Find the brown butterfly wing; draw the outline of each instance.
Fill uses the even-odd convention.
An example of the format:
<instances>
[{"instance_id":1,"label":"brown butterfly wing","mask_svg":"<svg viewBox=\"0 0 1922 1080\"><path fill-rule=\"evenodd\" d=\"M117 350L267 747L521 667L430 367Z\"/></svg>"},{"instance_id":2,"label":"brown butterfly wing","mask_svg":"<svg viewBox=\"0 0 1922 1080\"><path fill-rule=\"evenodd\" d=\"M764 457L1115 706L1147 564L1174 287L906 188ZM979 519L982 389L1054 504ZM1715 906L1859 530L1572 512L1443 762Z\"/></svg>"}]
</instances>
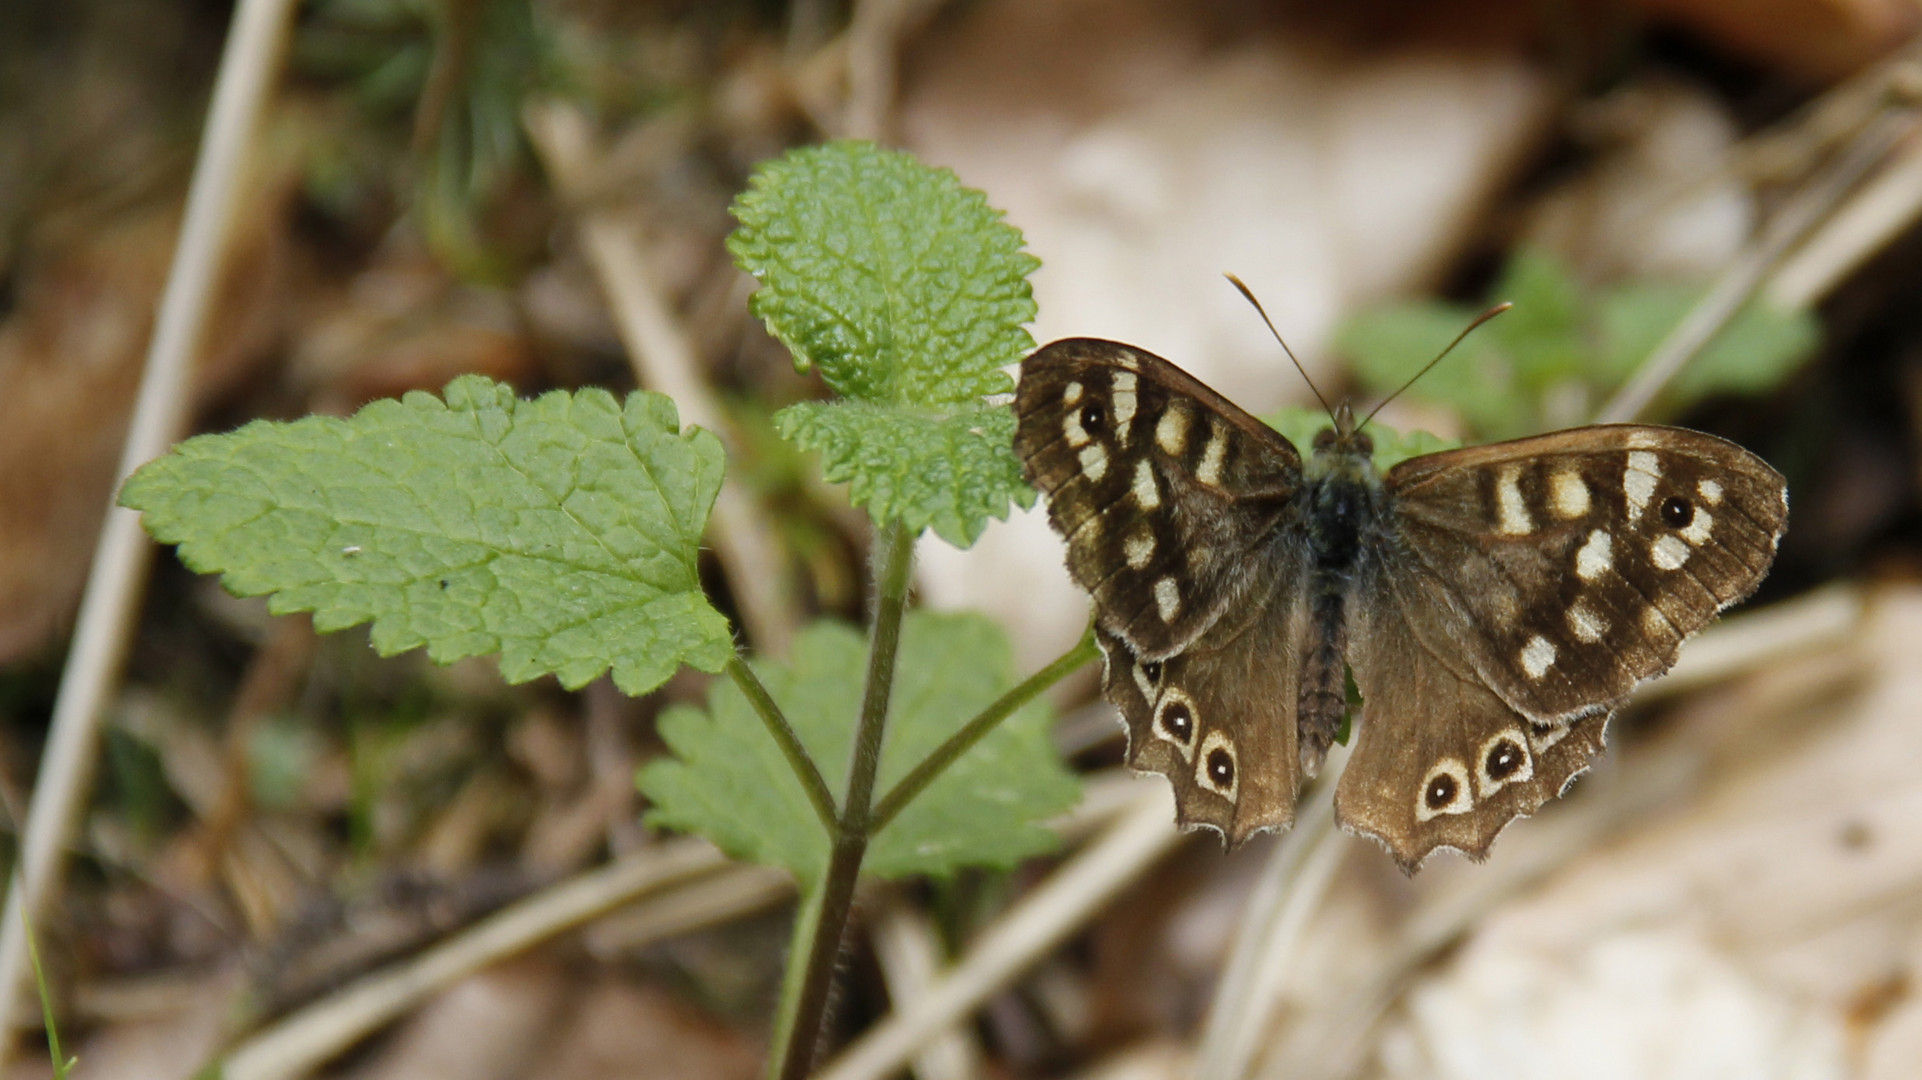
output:
<instances>
[{"instance_id":1,"label":"brown butterfly wing","mask_svg":"<svg viewBox=\"0 0 1922 1080\"><path fill-rule=\"evenodd\" d=\"M1291 825L1301 780L1296 717L1306 614L1301 590L1282 587L1283 575L1268 578L1272 587L1221 619L1187 649L1162 661L1142 661L1119 636L1099 629L1096 634L1104 656L1104 695L1118 708L1128 732L1128 764L1137 770L1163 773L1173 785L1179 823L1184 827L1204 826L1220 831L1230 845L1238 845L1257 831Z\"/></svg>"},{"instance_id":2,"label":"brown butterfly wing","mask_svg":"<svg viewBox=\"0 0 1922 1080\"><path fill-rule=\"evenodd\" d=\"M1538 721L1557 721L1607 707L1673 664L1682 641L1755 589L1768 570L1787 517L1785 481L1750 451L1713 436L1681 429L1638 425L1600 425L1415 458L1392 468L1384 478L1397 545L1446 589L1436 613L1456 620L1479 673L1511 706Z\"/></svg>"},{"instance_id":3,"label":"brown butterfly wing","mask_svg":"<svg viewBox=\"0 0 1922 1080\"><path fill-rule=\"evenodd\" d=\"M1364 701L1361 734L1337 797L1343 823L1380 839L1411 869L1436 847L1454 847L1479 859L1502 826L1558 794L1601 748L1608 716L1635 685L1670 668L1684 639L1753 589L1766 572L1786 522L1786 489L1779 474L1744 449L1708 435L1670 428L1610 424L1411 459L1390 470L1383 482L1389 510L1383 554L1365 567L1350 618L1350 658Z\"/></svg>"},{"instance_id":4,"label":"brown butterfly wing","mask_svg":"<svg viewBox=\"0 0 1922 1080\"><path fill-rule=\"evenodd\" d=\"M1169 659L1197 640L1240 595L1249 579L1248 558L1291 510L1291 498L1300 485L1300 457L1285 439L1172 364L1140 349L1096 339L1066 339L1039 349L1023 363L1016 401L1016 449L1029 480L1047 496L1049 517L1067 543L1070 575L1095 598L1097 624L1147 659Z\"/></svg>"}]
</instances>

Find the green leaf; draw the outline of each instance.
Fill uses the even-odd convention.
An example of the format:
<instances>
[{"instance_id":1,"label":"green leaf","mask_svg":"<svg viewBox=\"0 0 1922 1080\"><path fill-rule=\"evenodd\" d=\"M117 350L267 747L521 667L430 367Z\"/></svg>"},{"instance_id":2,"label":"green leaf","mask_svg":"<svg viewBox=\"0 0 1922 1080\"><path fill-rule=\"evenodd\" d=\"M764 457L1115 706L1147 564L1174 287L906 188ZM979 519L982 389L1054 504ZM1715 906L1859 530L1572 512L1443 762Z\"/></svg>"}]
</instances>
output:
<instances>
[{"instance_id":1,"label":"green leaf","mask_svg":"<svg viewBox=\"0 0 1922 1080\"><path fill-rule=\"evenodd\" d=\"M1757 302L1744 308L1673 380L1662 397L1661 410L1666 413L1677 412L1706 397L1723 393L1760 393L1777 385L1820 344L1820 326L1814 315L1805 311L1784 311ZM1700 300L1704 290L1657 283L1641 283L1613 289L1602 297L1597 314L1601 343L1598 366L1614 384L1625 381Z\"/></svg>"},{"instance_id":2,"label":"green leaf","mask_svg":"<svg viewBox=\"0 0 1922 1080\"><path fill-rule=\"evenodd\" d=\"M1336 343L1370 393L1378 397L1396 392L1460 333L1474 315L1454 306L1429 301L1387 306L1350 319L1337 330ZM1472 430L1485 434L1524 431L1533 415L1533 404L1518 382L1514 363L1496 341L1474 334L1406 391L1410 396L1452 408Z\"/></svg>"},{"instance_id":3,"label":"green leaf","mask_svg":"<svg viewBox=\"0 0 1922 1080\"><path fill-rule=\"evenodd\" d=\"M1404 459L1456 447L1461 444L1420 430L1401 433L1377 421L1370 421L1365 430L1374 442L1372 460L1378 472L1384 472ZM1322 430L1332 426L1327 415L1318 408L1288 407L1263 417L1263 421L1289 439L1306 458L1312 452L1313 438Z\"/></svg>"},{"instance_id":4,"label":"green leaf","mask_svg":"<svg viewBox=\"0 0 1922 1080\"><path fill-rule=\"evenodd\" d=\"M736 857L789 868L806 884L817 880L827 864L828 841L801 787L746 699L732 682L714 682L705 713L685 705L665 712L658 729L676 756L651 763L641 771L640 786L655 804L649 822L705 836ZM1053 848L1057 838L1041 822L1070 808L1078 797L1078 784L1062 766L1048 736L1052 710L1037 700L1013 714L937 779L872 841L864 871L886 877L948 874L965 865L1008 866ZM1015 684L1010 648L1000 628L978 615L912 612L905 618L877 793L885 793L949 736ZM759 661L753 666L834 791L844 791L869 646L856 629L825 621L808 627L793 641L791 664Z\"/></svg>"},{"instance_id":5,"label":"green leaf","mask_svg":"<svg viewBox=\"0 0 1922 1080\"><path fill-rule=\"evenodd\" d=\"M916 533L929 527L949 543L965 549L976 540L990 517L1006 519L1010 502L1031 506L1036 495L1024 479L1011 445L1016 418L1005 406L984 406L941 417L856 402L805 402L783 409L775 418L777 431L804 449L822 453L824 475L829 482L850 484L850 500L880 521L898 520Z\"/></svg>"},{"instance_id":6,"label":"green leaf","mask_svg":"<svg viewBox=\"0 0 1922 1080\"><path fill-rule=\"evenodd\" d=\"M1539 250L1521 249L1511 256L1490 297L1493 302L1509 301L1515 306L1489 323L1484 331L1509 361L1522 391L1531 396L1559 381L1582 376L1585 357L1583 333L1588 307L1571 270L1557 258ZM1456 335L1479 313L1458 308ZM1416 359L1424 363L1433 353Z\"/></svg>"},{"instance_id":7,"label":"green leaf","mask_svg":"<svg viewBox=\"0 0 1922 1080\"><path fill-rule=\"evenodd\" d=\"M794 354L799 368L817 367L826 383L843 396L874 403L921 406L976 405L981 397L1012 389L1003 368L1018 361L1035 343L1022 326L1036 314L1027 277L1040 263L1021 249L1022 237L978 191L962 187L952 171L927 167L905 153L883 150L864 142L838 142L794 151L759 167L732 210L740 225L727 241L737 263L763 283L752 299L752 310Z\"/></svg>"},{"instance_id":8,"label":"green leaf","mask_svg":"<svg viewBox=\"0 0 1922 1080\"><path fill-rule=\"evenodd\" d=\"M729 627L702 594L695 564L700 538L723 472L719 440L701 429L681 430L673 401L655 393L635 393L623 405L605 391L555 392L524 402L507 386L468 375L448 384L444 401L422 391L371 404L349 419L310 417L290 423L257 421L229 434L196 436L133 475L122 492L121 504L145 512L145 527L160 542L180 544L180 558L198 572L218 573L236 596L269 594L273 613L313 611L316 628L329 632L372 619L372 644L384 656L424 645L437 663L499 651L503 677L515 683L553 672L568 688L583 685L611 667L620 689L636 695L656 687L684 662L713 672L732 655Z\"/></svg>"}]
</instances>

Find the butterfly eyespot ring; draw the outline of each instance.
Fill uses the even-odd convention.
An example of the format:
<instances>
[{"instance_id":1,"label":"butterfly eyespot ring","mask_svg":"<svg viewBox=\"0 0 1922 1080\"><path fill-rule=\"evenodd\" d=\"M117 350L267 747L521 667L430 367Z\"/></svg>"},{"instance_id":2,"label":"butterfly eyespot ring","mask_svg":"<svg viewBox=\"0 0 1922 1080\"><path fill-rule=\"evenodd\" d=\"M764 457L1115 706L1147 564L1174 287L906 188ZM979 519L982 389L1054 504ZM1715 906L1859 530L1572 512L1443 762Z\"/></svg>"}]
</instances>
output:
<instances>
[{"instance_id":1,"label":"butterfly eyespot ring","mask_svg":"<svg viewBox=\"0 0 1922 1080\"><path fill-rule=\"evenodd\" d=\"M1680 496L1671 496L1662 503L1660 513L1662 520L1672 528L1686 528L1694 519L1694 508L1690 501Z\"/></svg>"},{"instance_id":2,"label":"butterfly eyespot ring","mask_svg":"<svg viewBox=\"0 0 1922 1080\"><path fill-rule=\"evenodd\" d=\"M1473 809L1475 801L1471 788L1468 769L1457 759L1449 758L1441 761L1429 770L1422 783L1415 810L1417 822L1424 822L1445 814L1463 814Z\"/></svg>"},{"instance_id":3,"label":"butterfly eyespot ring","mask_svg":"<svg viewBox=\"0 0 1922 1080\"><path fill-rule=\"evenodd\" d=\"M1171 689L1157 708L1154 719L1156 735L1173 743L1182 751L1184 758L1192 758L1197 726L1197 722L1192 702L1181 691Z\"/></svg>"},{"instance_id":4,"label":"butterfly eyespot ring","mask_svg":"<svg viewBox=\"0 0 1922 1080\"><path fill-rule=\"evenodd\" d=\"M1105 411L1100 403L1092 401L1082 407L1080 418L1081 425L1084 429L1092 432L1100 430L1105 423L1106 415Z\"/></svg>"},{"instance_id":5,"label":"butterfly eyespot ring","mask_svg":"<svg viewBox=\"0 0 1922 1080\"><path fill-rule=\"evenodd\" d=\"M1163 669L1163 664L1159 661L1147 661L1140 665L1141 671L1151 683L1159 683Z\"/></svg>"}]
</instances>

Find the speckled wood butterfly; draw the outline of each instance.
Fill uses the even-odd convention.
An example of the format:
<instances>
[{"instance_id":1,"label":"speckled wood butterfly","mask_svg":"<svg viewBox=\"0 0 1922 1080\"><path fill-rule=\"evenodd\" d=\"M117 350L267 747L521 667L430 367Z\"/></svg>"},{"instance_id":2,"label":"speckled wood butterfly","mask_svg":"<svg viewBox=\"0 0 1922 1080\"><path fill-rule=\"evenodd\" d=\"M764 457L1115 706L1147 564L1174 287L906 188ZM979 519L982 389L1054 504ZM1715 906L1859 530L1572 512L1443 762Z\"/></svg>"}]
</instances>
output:
<instances>
[{"instance_id":1,"label":"speckled wood butterfly","mask_svg":"<svg viewBox=\"0 0 1922 1080\"><path fill-rule=\"evenodd\" d=\"M1021 365L1016 449L1066 543L1071 576L1093 595L1106 695L1120 710L1129 735L1128 763L1170 778L1183 825L1217 828L1232 843L1291 822L1301 780L1317 773L1346 713L1346 670L1362 693L1356 745L1336 791L1336 816L1346 828L1378 839L1409 872L1438 847L1482 858L1503 826L1560 793L1602 747L1609 716L1638 683L1668 670L1683 640L1754 589L1768 570L1788 516L1784 478L1754 454L1714 436L1670 427L1606 424L1416 457L1377 473L1370 437L1345 406L1304 457L1283 437L1170 362L1116 341L1069 338L1039 349Z\"/></svg>"}]
</instances>

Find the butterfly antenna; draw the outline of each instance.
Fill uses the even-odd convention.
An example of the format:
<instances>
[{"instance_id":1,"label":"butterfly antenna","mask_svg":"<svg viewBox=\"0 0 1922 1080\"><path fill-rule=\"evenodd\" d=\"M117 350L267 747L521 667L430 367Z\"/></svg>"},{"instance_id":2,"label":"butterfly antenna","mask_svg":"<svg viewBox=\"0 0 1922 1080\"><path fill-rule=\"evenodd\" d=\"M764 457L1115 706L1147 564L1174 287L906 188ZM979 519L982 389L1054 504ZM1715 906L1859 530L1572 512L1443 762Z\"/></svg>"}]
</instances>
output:
<instances>
[{"instance_id":1,"label":"butterfly antenna","mask_svg":"<svg viewBox=\"0 0 1922 1080\"><path fill-rule=\"evenodd\" d=\"M1489 320L1511 308L1513 303L1503 302L1493 306L1480 314L1445 348L1433 359L1369 412L1357 427L1357 431L1364 426L1384 407L1405 391L1443 359L1471 333Z\"/></svg>"},{"instance_id":2,"label":"butterfly antenna","mask_svg":"<svg viewBox=\"0 0 1922 1080\"><path fill-rule=\"evenodd\" d=\"M1307 373L1305 369L1280 334L1251 290L1233 273L1223 274L1256 310L1277 341L1301 374L1330 418L1331 422L1335 422L1335 413Z\"/></svg>"}]
</instances>

